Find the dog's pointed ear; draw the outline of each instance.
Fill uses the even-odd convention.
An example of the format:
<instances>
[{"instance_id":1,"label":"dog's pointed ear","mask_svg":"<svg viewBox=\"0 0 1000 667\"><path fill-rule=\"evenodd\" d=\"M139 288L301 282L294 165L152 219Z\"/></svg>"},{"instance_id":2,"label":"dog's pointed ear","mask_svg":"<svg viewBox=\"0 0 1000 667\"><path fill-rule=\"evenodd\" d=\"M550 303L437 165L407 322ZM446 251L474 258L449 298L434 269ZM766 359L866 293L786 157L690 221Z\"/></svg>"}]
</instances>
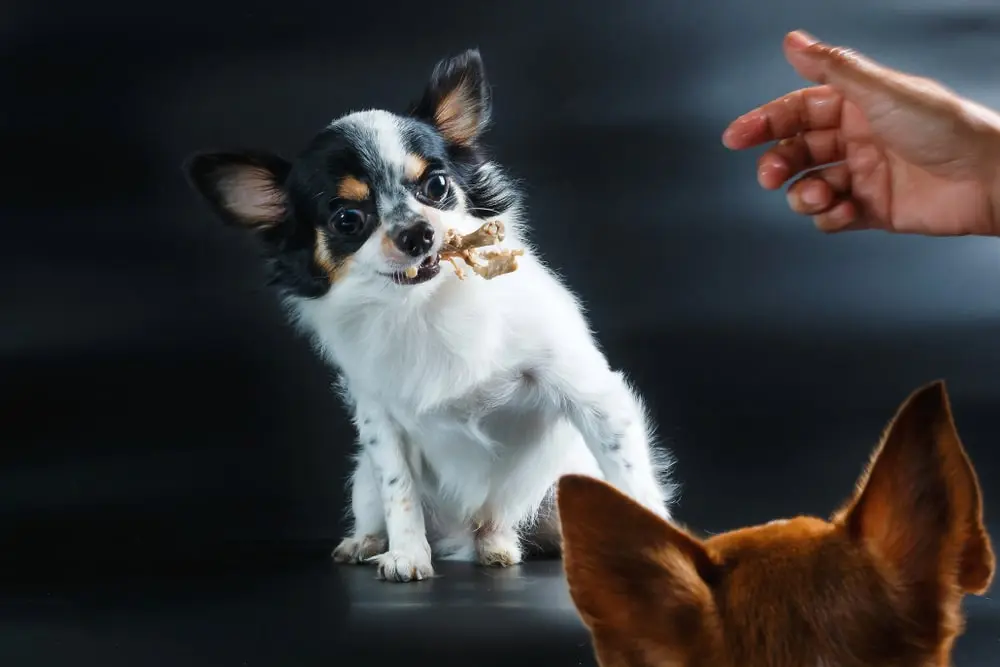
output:
<instances>
[{"instance_id":1,"label":"dog's pointed ear","mask_svg":"<svg viewBox=\"0 0 1000 667\"><path fill-rule=\"evenodd\" d=\"M284 185L292 165L285 160L270 154L255 152L202 152L192 156L184 163L184 170L193 188L202 196L217 215L226 223L255 231L262 231L274 228L284 220L288 211L288 195Z\"/></svg>"},{"instance_id":2,"label":"dog's pointed ear","mask_svg":"<svg viewBox=\"0 0 1000 667\"><path fill-rule=\"evenodd\" d=\"M715 609L710 584L716 578L717 566L708 550L700 541L651 512L603 481L579 475L566 475L558 481L557 500L563 543L564 567L572 599L584 622L592 632L598 653L613 662L612 657L641 654L672 662L680 660L709 628L709 617ZM674 652L669 656L662 655L665 647Z\"/></svg>"},{"instance_id":3,"label":"dog's pointed ear","mask_svg":"<svg viewBox=\"0 0 1000 667\"><path fill-rule=\"evenodd\" d=\"M891 422L867 469L860 479L855 496L835 519L847 528L850 535L905 581L920 585L958 585L966 592L980 594L989 587L995 568L995 559L983 519L983 503L977 476L961 442L954 423L945 384L939 380L919 389L904 402Z\"/></svg>"},{"instance_id":4,"label":"dog's pointed ear","mask_svg":"<svg viewBox=\"0 0 1000 667\"><path fill-rule=\"evenodd\" d=\"M433 124L448 142L457 146L468 147L474 144L489 124L491 112L491 96L482 58L478 49L469 49L463 53L437 63L421 99L413 108L412 115Z\"/></svg>"}]
</instances>

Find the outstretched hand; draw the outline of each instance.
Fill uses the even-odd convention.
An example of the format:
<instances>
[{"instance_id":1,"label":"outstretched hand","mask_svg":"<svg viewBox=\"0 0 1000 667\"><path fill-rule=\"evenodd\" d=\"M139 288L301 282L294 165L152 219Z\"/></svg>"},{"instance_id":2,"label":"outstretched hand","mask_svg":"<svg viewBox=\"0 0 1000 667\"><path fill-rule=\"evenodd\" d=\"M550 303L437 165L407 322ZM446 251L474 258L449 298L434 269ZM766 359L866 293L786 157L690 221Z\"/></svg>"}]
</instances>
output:
<instances>
[{"instance_id":1,"label":"outstretched hand","mask_svg":"<svg viewBox=\"0 0 1000 667\"><path fill-rule=\"evenodd\" d=\"M1000 115L961 97L935 81L887 68L852 50L823 44L802 31L787 34L783 46L786 58L802 77L819 85L797 90L734 119L723 135L724 144L735 151L777 141L758 160L758 179L763 188L776 189L795 177L788 191L789 206L797 213L812 216L818 228L827 232L867 229L940 236L976 234L1000 236Z\"/></svg>"}]
</instances>

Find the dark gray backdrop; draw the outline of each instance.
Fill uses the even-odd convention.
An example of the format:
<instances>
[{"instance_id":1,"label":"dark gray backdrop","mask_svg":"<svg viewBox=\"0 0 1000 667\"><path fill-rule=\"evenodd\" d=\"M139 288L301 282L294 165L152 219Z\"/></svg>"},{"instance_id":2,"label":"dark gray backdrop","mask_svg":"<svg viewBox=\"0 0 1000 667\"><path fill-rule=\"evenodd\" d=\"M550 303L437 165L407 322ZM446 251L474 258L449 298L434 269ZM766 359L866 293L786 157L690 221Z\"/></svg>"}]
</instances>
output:
<instances>
[{"instance_id":1,"label":"dark gray backdrop","mask_svg":"<svg viewBox=\"0 0 1000 667\"><path fill-rule=\"evenodd\" d=\"M4 100L0 128L7 168L0 182L2 257L0 536L6 556L76 564L213 554L227 550L324 552L339 538L345 456L352 432L328 386L330 374L285 326L275 302L264 289L249 240L222 228L188 190L178 166L190 151L206 147L257 146L292 155L331 117L359 107L400 108L418 94L435 60L470 46L480 46L495 90L495 126L488 138L502 161L526 182L536 239L545 255L584 299L608 356L636 379L676 457L683 494L678 516L697 528L716 531L799 511L825 514L846 495L888 417L913 387L939 377L948 379L960 428L985 487L989 521L1000 534L1000 414L1000 240L904 238L872 233L825 237L786 210L783 194L759 190L754 174L757 152L731 154L718 138L731 117L801 85L779 50L783 33L799 27L916 73L937 77L982 102L1000 107L1000 6L987 0L791 1L500 3L175 2L129 6L99 1L14 3L2 11L0 75Z\"/></svg>"}]
</instances>

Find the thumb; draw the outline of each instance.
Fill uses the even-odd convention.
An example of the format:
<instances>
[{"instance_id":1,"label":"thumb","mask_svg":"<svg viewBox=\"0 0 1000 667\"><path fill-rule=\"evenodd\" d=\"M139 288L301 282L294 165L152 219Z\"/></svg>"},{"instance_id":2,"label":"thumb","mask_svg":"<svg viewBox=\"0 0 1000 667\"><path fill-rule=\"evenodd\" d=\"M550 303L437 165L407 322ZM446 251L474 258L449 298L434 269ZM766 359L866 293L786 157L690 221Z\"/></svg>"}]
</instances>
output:
<instances>
[{"instance_id":1,"label":"thumb","mask_svg":"<svg viewBox=\"0 0 1000 667\"><path fill-rule=\"evenodd\" d=\"M861 107L871 109L873 105L886 101L886 97L893 97L906 92L905 75L882 65L852 49L833 46L820 41L803 31L794 31L785 36L783 47L786 58L800 76L814 83L827 84L839 90L846 98Z\"/></svg>"}]
</instances>

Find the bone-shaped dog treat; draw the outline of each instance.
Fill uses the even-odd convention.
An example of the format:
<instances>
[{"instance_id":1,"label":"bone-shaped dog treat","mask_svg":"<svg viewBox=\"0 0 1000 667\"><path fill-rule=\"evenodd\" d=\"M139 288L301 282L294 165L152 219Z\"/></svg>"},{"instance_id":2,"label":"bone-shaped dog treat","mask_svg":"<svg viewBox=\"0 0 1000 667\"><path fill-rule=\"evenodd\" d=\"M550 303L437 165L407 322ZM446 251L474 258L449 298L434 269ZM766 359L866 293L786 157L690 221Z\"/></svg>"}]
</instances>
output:
<instances>
[{"instance_id":1,"label":"bone-shaped dog treat","mask_svg":"<svg viewBox=\"0 0 1000 667\"><path fill-rule=\"evenodd\" d=\"M464 273L455 260L460 258L478 275L487 280L518 270L517 257L522 256L525 251L516 249L496 249L477 252L480 248L496 245L505 239L505 228L501 221L492 221L484 224L477 230L465 236L453 229L447 231L439 258L448 260L454 268L458 277L464 280Z\"/></svg>"}]
</instances>

